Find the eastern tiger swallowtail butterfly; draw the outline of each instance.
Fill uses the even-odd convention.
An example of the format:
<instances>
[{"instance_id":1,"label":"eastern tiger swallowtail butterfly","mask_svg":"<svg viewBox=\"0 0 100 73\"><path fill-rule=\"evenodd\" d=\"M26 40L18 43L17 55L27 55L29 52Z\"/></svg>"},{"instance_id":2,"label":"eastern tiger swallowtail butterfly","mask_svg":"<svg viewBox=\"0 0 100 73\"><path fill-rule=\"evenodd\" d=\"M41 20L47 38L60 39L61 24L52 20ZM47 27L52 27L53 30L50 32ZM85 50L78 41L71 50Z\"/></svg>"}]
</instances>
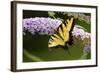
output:
<instances>
[{"instance_id":1,"label":"eastern tiger swallowtail butterfly","mask_svg":"<svg viewBox=\"0 0 100 73\"><path fill-rule=\"evenodd\" d=\"M48 47L51 48L58 47L62 47L64 49L68 49L68 46L73 44L73 41L71 33L72 34L71 32L74 26L74 19L72 16L71 18L64 21L65 22L61 24L58 28L56 32L52 35L51 35L48 43Z\"/></svg>"}]
</instances>

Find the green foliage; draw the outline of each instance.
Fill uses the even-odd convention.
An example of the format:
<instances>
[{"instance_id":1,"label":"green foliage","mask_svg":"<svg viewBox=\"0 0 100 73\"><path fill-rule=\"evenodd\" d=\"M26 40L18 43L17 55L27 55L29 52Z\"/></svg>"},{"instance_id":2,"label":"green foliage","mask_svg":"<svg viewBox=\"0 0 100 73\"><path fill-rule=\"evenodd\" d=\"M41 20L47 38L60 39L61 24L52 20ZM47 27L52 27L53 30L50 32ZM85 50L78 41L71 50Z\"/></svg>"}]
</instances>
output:
<instances>
[{"instance_id":1,"label":"green foliage","mask_svg":"<svg viewBox=\"0 0 100 73\"><path fill-rule=\"evenodd\" d=\"M46 49L47 45L43 46L45 45L41 46L42 42L43 43L47 43L48 35L43 36L45 35L43 35L42 39L41 37L40 39L38 35L37 40L34 40L33 40L32 36L28 35L28 38L25 40L24 38L25 41L24 42L30 43L30 39L31 40L35 42L38 42L36 41L40 40L42 41L39 41L37 48L36 48L35 44L31 44L29 49L28 47L27 49L27 46L24 46L24 50L23 57L24 57L23 62L31 62L46 61L53 61L68 60L76 60L80 59L80 58L83 54L83 49L82 48L84 47L82 41L78 41L74 42L75 43L71 46L69 46L69 53L70 51L71 55L69 55L67 50L65 50L62 48L52 48L52 51L50 51L47 47ZM40 46L43 48L38 48L38 46ZM27 45L26 43L25 45Z\"/></svg>"},{"instance_id":2,"label":"green foliage","mask_svg":"<svg viewBox=\"0 0 100 73\"><path fill-rule=\"evenodd\" d=\"M91 58L91 54L89 53L84 52L82 56L81 55L80 59L90 59Z\"/></svg>"},{"instance_id":3,"label":"green foliage","mask_svg":"<svg viewBox=\"0 0 100 73\"><path fill-rule=\"evenodd\" d=\"M87 32L91 32L91 24L86 23L84 20L77 20L76 24L81 26L85 28Z\"/></svg>"},{"instance_id":4,"label":"green foliage","mask_svg":"<svg viewBox=\"0 0 100 73\"><path fill-rule=\"evenodd\" d=\"M90 16L92 15L89 13L84 13L85 15Z\"/></svg>"},{"instance_id":5,"label":"green foliage","mask_svg":"<svg viewBox=\"0 0 100 73\"><path fill-rule=\"evenodd\" d=\"M52 18L54 18L59 19L63 21L69 18L74 17L72 16L67 16L69 15L64 12L48 12L48 15Z\"/></svg>"}]
</instances>

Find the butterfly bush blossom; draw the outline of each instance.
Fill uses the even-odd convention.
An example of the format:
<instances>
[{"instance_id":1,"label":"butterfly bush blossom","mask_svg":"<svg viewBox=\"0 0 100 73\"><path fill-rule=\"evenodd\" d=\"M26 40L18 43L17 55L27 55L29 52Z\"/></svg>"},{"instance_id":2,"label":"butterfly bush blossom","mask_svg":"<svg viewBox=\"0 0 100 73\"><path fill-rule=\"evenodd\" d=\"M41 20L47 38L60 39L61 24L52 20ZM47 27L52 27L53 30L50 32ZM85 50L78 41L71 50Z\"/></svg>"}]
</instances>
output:
<instances>
[{"instance_id":1,"label":"butterfly bush blossom","mask_svg":"<svg viewBox=\"0 0 100 73\"><path fill-rule=\"evenodd\" d=\"M84 47L84 48L83 52L88 53L89 53L91 49L91 45L90 44L86 44Z\"/></svg>"},{"instance_id":2,"label":"butterfly bush blossom","mask_svg":"<svg viewBox=\"0 0 100 73\"><path fill-rule=\"evenodd\" d=\"M40 34L46 34L50 35L54 33L54 32L59 26L62 22L62 21L56 19L48 18L40 17L37 17L33 18L29 18L23 19L23 25L24 31L26 31L26 30L33 34L37 33ZM23 33L25 34L25 32Z\"/></svg>"},{"instance_id":3,"label":"butterfly bush blossom","mask_svg":"<svg viewBox=\"0 0 100 73\"><path fill-rule=\"evenodd\" d=\"M88 32L86 32L84 28L81 28L76 26L73 28L72 35L77 38L81 38L83 40L86 38L90 38L91 36L92 35Z\"/></svg>"},{"instance_id":4,"label":"butterfly bush blossom","mask_svg":"<svg viewBox=\"0 0 100 73\"><path fill-rule=\"evenodd\" d=\"M84 41L84 45L83 52L89 53L91 48L91 42L90 44L91 39L91 35L88 31L87 33L84 28L80 28L76 26L73 28L72 34L75 38L79 39L79 38Z\"/></svg>"}]
</instances>

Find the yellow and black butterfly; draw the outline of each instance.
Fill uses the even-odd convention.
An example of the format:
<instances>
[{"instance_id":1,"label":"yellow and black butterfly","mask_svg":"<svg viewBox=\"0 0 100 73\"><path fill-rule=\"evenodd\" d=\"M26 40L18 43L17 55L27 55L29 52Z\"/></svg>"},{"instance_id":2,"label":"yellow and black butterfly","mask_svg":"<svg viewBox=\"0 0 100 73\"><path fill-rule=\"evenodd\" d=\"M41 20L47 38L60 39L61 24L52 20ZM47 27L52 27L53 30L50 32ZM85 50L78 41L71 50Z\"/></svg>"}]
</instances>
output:
<instances>
[{"instance_id":1,"label":"yellow and black butterfly","mask_svg":"<svg viewBox=\"0 0 100 73\"><path fill-rule=\"evenodd\" d=\"M73 44L73 40L72 37L71 32L74 26L74 19L72 16L71 18L64 21L65 22L61 24L58 28L56 32L52 35L51 35L48 43L48 47L51 48L58 47L62 47L64 49L68 49L68 45L72 45Z\"/></svg>"}]
</instances>

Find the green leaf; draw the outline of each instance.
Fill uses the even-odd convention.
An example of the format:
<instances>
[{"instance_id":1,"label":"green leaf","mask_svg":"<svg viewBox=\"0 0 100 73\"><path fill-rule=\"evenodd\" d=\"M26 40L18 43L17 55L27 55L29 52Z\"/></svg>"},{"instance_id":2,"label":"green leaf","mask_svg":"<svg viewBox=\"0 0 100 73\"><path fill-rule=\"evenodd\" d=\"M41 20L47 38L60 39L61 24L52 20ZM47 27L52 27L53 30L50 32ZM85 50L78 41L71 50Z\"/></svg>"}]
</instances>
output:
<instances>
[{"instance_id":1,"label":"green leaf","mask_svg":"<svg viewBox=\"0 0 100 73\"><path fill-rule=\"evenodd\" d=\"M43 61L43 60L36 56L29 53L24 49L24 54L25 56L33 61Z\"/></svg>"},{"instance_id":2,"label":"green leaf","mask_svg":"<svg viewBox=\"0 0 100 73\"><path fill-rule=\"evenodd\" d=\"M91 55L90 53L84 52L80 59L90 59Z\"/></svg>"}]
</instances>

